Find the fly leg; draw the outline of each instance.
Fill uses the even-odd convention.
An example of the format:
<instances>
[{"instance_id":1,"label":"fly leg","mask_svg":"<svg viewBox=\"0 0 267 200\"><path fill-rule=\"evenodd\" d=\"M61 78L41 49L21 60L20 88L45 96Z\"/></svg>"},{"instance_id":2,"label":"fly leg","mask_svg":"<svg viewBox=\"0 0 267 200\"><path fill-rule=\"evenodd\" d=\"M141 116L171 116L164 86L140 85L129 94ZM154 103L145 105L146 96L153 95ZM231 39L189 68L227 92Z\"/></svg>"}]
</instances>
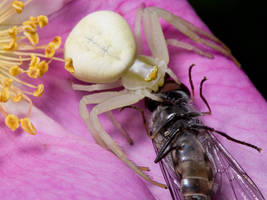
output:
<instances>
[{"instance_id":1,"label":"fly leg","mask_svg":"<svg viewBox=\"0 0 267 200\"><path fill-rule=\"evenodd\" d=\"M192 64L189 68L189 80L192 94L192 97L194 97L194 86L192 78L192 69L195 65L196 64Z\"/></svg>"},{"instance_id":2,"label":"fly leg","mask_svg":"<svg viewBox=\"0 0 267 200\"><path fill-rule=\"evenodd\" d=\"M223 132L216 130L213 128L207 126L201 125L191 125L189 128L196 130L201 129L207 130L213 132L217 133L229 140L237 143L240 144L247 146L248 146L255 149L259 152L261 152L262 149L252 144L242 141L236 139L230 136Z\"/></svg>"},{"instance_id":3,"label":"fly leg","mask_svg":"<svg viewBox=\"0 0 267 200\"><path fill-rule=\"evenodd\" d=\"M121 110L125 109L126 108L131 108L136 110L140 112L143 120L143 123L145 127L146 132L149 137L151 137L151 134L149 130L147 121L145 115L144 109L143 109L139 107L134 106L130 105L132 106L127 106L122 108Z\"/></svg>"},{"instance_id":4,"label":"fly leg","mask_svg":"<svg viewBox=\"0 0 267 200\"><path fill-rule=\"evenodd\" d=\"M203 95L202 91L204 82L208 79L205 77L204 77L201 82L200 85L200 96L202 100L207 107L208 108L208 112L201 112L203 116L204 115L210 115L211 113L211 109L207 101ZM192 64L189 68L189 80L192 93L192 96L194 96L194 86L192 78L192 68L196 65Z\"/></svg>"},{"instance_id":5,"label":"fly leg","mask_svg":"<svg viewBox=\"0 0 267 200\"><path fill-rule=\"evenodd\" d=\"M202 112L203 115L210 115L211 113L211 109L207 101L203 95L202 91L203 85L203 84L207 79L208 78L204 77L201 82L200 85L200 96L203 101L207 107L209 111L207 112Z\"/></svg>"}]
</instances>

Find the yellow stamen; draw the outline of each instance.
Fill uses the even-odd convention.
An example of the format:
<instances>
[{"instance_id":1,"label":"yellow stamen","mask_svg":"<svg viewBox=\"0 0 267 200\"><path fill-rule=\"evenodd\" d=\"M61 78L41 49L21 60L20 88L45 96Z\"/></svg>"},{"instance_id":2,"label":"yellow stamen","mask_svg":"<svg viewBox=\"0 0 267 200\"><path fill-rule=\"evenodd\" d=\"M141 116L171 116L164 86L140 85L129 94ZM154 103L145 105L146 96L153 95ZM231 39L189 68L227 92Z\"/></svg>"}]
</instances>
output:
<instances>
[{"instance_id":1,"label":"yellow stamen","mask_svg":"<svg viewBox=\"0 0 267 200\"><path fill-rule=\"evenodd\" d=\"M38 44L39 40L39 37L37 33L35 32L30 32L24 31L24 34L28 39L33 46L37 44Z\"/></svg>"},{"instance_id":2,"label":"yellow stamen","mask_svg":"<svg viewBox=\"0 0 267 200\"><path fill-rule=\"evenodd\" d=\"M15 96L13 96L12 95L11 100L16 103L21 101L23 97L24 96L20 93Z\"/></svg>"},{"instance_id":3,"label":"yellow stamen","mask_svg":"<svg viewBox=\"0 0 267 200\"><path fill-rule=\"evenodd\" d=\"M42 28L48 24L48 20L47 16L41 15L37 17L38 24L40 28Z\"/></svg>"},{"instance_id":4,"label":"yellow stamen","mask_svg":"<svg viewBox=\"0 0 267 200\"><path fill-rule=\"evenodd\" d=\"M10 114L9 113L5 119L5 123L7 127L8 127L13 131L15 131L19 126L19 120L17 116Z\"/></svg>"},{"instance_id":5,"label":"yellow stamen","mask_svg":"<svg viewBox=\"0 0 267 200\"><path fill-rule=\"evenodd\" d=\"M18 66L14 66L9 69L9 74L13 76L16 76L22 73L24 71Z\"/></svg>"},{"instance_id":6,"label":"yellow stamen","mask_svg":"<svg viewBox=\"0 0 267 200\"><path fill-rule=\"evenodd\" d=\"M40 97L44 92L44 85L43 84L39 84L36 90L34 91L33 96L38 97Z\"/></svg>"},{"instance_id":7,"label":"yellow stamen","mask_svg":"<svg viewBox=\"0 0 267 200\"><path fill-rule=\"evenodd\" d=\"M13 39L10 41L11 42L3 46L5 47L3 49L7 51L11 51L16 50L18 45L17 44L15 39Z\"/></svg>"},{"instance_id":8,"label":"yellow stamen","mask_svg":"<svg viewBox=\"0 0 267 200\"><path fill-rule=\"evenodd\" d=\"M45 56L46 58L50 58L54 56L55 52L55 45L53 43L49 43L49 44L45 49Z\"/></svg>"},{"instance_id":9,"label":"yellow stamen","mask_svg":"<svg viewBox=\"0 0 267 200\"><path fill-rule=\"evenodd\" d=\"M57 36L49 43L50 44L48 45L53 44L56 50L57 49L60 47L61 43L61 37Z\"/></svg>"},{"instance_id":10,"label":"yellow stamen","mask_svg":"<svg viewBox=\"0 0 267 200\"><path fill-rule=\"evenodd\" d=\"M15 39L18 33L18 31L17 26L13 26L12 28L8 29L8 32L9 36L13 39Z\"/></svg>"},{"instance_id":11,"label":"yellow stamen","mask_svg":"<svg viewBox=\"0 0 267 200\"><path fill-rule=\"evenodd\" d=\"M9 97L9 92L8 88L3 88L0 92L0 102L4 102L4 103L8 101Z\"/></svg>"},{"instance_id":12,"label":"yellow stamen","mask_svg":"<svg viewBox=\"0 0 267 200\"><path fill-rule=\"evenodd\" d=\"M8 88L10 88L11 83L12 85L13 80L11 78L7 78L3 80L3 87Z\"/></svg>"},{"instance_id":13,"label":"yellow stamen","mask_svg":"<svg viewBox=\"0 0 267 200\"><path fill-rule=\"evenodd\" d=\"M16 0L11 3L8 0L0 1L0 26L2 27L0 31L0 116L4 117L6 125L12 130L16 130L20 126L27 132L34 135L37 132L29 119L33 105L32 101L27 95L31 95L39 98L44 92L44 84L35 85L30 83L30 80L25 81L21 80L19 75L24 73L32 78L38 78L42 76L47 72L49 65L52 61L58 61L65 62L62 58L53 57L55 53L55 50L59 48L61 43L61 38L57 36L46 46L42 45L38 46L39 41L38 30L48 24L48 17L41 15L38 17L31 17L26 21L19 25L15 26L10 26L6 22L4 27L2 24L3 22L16 13L21 13L26 5L32 1L30 0L25 0L24 2ZM23 100L28 104L28 108L23 118L19 120L19 118L8 111L9 105L5 104L11 99L14 103L18 103ZM50 49L45 53L41 53L41 50L45 50L48 45ZM50 58L48 61L47 57Z\"/></svg>"},{"instance_id":14,"label":"yellow stamen","mask_svg":"<svg viewBox=\"0 0 267 200\"><path fill-rule=\"evenodd\" d=\"M35 25L38 25L38 21L36 17L31 16L30 19Z\"/></svg>"},{"instance_id":15,"label":"yellow stamen","mask_svg":"<svg viewBox=\"0 0 267 200\"><path fill-rule=\"evenodd\" d=\"M49 67L48 63L44 62L46 61L41 61L37 66L37 67L40 71L40 76L42 76L47 72Z\"/></svg>"},{"instance_id":16,"label":"yellow stamen","mask_svg":"<svg viewBox=\"0 0 267 200\"><path fill-rule=\"evenodd\" d=\"M40 71L37 67L33 66L32 66L28 68L27 73L28 76L35 79L39 77L40 75Z\"/></svg>"},{"instance_id":17,"label":"yellow stamen","mask_svg":"<svg viewBox=\"0 0 267 200\"><path fill-rule=\"evenodd\" d=\"M37 133L37 132L35 128L29 119L30 118L22 118L24 119L20 119L20 122L21 126L25 132L26 132L32 135L36 135Z\"/></svg>"},{"instance_id":18,"label":"yellow stamen","mask_svg":"<svg viewBox=\"0 0 267 200\"><path fill-rule=\"evenodd\" d=\"M74 70L72 58L67 58L65 61L65 69L71 73L74 73Z\"/></svg>"},{"instance_id":19,"label":"yellow stamen","mask_svg":"<svg viewBox=\"0 0 267 200\"><path fill-rule=\"evenodd\" d=\"M15 11L19 14L23 11L24 7L24 3L20 1L15 0L12 4L12 6L17 10Z\"/></svg>"},{"instance_id":20,"label":"yellow stamen","mask_svg":"<svg viewBox=\"0 0 267 200\"><path fill-rule=\"evenodd\" d=\"M31 60L29 66L32 67L33 67L39 64L40 60L40 58L33 54L31 54Z\"/></svg>"},{"instance_id":21,"label":"yellow stamen","mask_svg":"<svg viewBox=\"0 0 267 200\"><path fill-rule=\"evenodd\" d=\"M30 20L26 21L23 23L23 30L30 33L35 33L37 29L37 28L34 22Z\"/></svg>"}]
</instances>

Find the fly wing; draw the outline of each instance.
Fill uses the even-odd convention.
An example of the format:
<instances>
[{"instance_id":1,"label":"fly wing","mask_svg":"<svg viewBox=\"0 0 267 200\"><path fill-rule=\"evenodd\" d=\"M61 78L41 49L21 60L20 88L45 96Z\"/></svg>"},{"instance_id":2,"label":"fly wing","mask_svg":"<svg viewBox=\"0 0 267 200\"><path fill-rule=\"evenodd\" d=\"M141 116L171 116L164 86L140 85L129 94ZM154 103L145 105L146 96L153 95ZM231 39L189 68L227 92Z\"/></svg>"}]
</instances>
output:
<instances>
[{"instance_id":1,"label":"fly wing","mask_svg":"<svg viewBox=\"0 0 267 200\"><path fill-rule=\"evenodd\" d=\"M166 157L159 162L162 173L167 185L173 199L174 200L183 200L180 184L181 179L179 174L176 173L173 167L173 164L172 159L170 154L169 153ZM157 136L157 137L153 139L153 143L156 153L158 153L158 152L166 141L164 141L164 138L160 135Z\"/></svg>"},{"instance_id":2,"label":"fly wing","mask_svg":"<svg viewBox=\"0 0 267 200\"><path fill-rule=\"evenodd\" d=\"M219 200L231 199L232 200L265 200L258 188L252 180L231 155L223 146L212 133L206 133L202 139L201 142L206 150L208 156L213 165L214 175L215 178L214 183L214 199Z\"/></svg>"}]
</instances>

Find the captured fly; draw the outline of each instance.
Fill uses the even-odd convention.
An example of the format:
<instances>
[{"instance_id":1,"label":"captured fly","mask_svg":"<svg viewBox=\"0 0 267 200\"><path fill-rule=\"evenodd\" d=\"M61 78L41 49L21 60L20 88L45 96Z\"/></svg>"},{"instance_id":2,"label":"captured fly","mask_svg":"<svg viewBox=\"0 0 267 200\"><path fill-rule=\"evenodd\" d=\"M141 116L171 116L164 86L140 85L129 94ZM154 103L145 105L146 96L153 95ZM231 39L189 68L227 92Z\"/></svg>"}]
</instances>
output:
<instances>
[{"instance_id":1,"label":"captured fly","mask_svg":"<svg viewBox=\"0 0 267 200\"><path fill-rule=\"evenodd\" d=\"M176 83L172 81L166 81L164 85L156 95L164 101L158 102L148 99L146 101L146 105L152 113L151 122L151 137L157 153L156 162L161 162L161 167L164 177L174 200L208 200L212 199L235 200L264 200L263 196L255 184L237 162L216 138L213 134L213 132L220 134L228 139L238 143L252 147L260 151L258 147L235 139L229 136L224 133L204 125L199 119L200 116L206 115L211 113L210 107L202 94L202 87L206 77L201 81L200 88L200 95L210 112L199 112L195 110L191 102L190 93L188 89L185 85ZM191 76L192 65L189 70L189 75L192 92L193 92L193 86Z\"/></svg>"}]
</instances>

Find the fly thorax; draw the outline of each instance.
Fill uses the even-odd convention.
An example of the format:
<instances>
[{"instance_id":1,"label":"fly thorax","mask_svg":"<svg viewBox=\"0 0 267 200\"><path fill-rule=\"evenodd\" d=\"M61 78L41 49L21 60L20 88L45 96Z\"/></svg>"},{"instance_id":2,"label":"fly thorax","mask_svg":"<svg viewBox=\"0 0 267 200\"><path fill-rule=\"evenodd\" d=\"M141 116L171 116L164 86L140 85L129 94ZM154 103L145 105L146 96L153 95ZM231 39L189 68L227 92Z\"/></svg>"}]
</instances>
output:
<instances>
[{"instance_id":1,"label":"fly thorax","mask_svg":"<svg viewBox=\"0 0 267 200\"><path fill-rule=\"evenodd\" d=\"M122 84L126 89L130 90L147 89L150 91L157 91L159 87L163 85L164 81L164 78L165 70L167 66L164 61L160 61L151 57L143 56L138 56L133 64L128 71L127 70L121 79Z\"/></svg>"},{"instance_id":2,"label":"fly thorax","mask_svg":"<svg viewBox=\"0 0 267 200\"><path fill-rule=\"evenodd\" d=\"M175 153L177 154L176 157L178 157L180 161L178 162L184 162L190 160L200 161L204 161L205 160L204 155L205 157L205 153L203 148L201 144L193 134L189 133L185 133L179 137L178 138L175 144L180 149Z\"/></svg>"},{"instance_id":3,"label":"fly thorax","mask_svg":"<svg viewBox=\"0 0 267 200\"><path fill-rule=\"evenodd\" d=\"M155 133L161 131L165 131L161 129L167 125L172 119L174 114L176 113L172 113L168 112L168 106L158 106L156 110L152 113L150 124L152 133Z\"/></svg>"},{"instance_id":4,"label":"fly thorax","mask_svg":"<svg viewBox=\"0 0 267 200\"><path fill-rule=\"evenodd\" d=\"M184 91L180 90L173 90L175 91L171 91L166 94L167 99L166 100L174 104L179 105L185 105L190 102L190 98Z\"/></svg>"}]
</instances>

